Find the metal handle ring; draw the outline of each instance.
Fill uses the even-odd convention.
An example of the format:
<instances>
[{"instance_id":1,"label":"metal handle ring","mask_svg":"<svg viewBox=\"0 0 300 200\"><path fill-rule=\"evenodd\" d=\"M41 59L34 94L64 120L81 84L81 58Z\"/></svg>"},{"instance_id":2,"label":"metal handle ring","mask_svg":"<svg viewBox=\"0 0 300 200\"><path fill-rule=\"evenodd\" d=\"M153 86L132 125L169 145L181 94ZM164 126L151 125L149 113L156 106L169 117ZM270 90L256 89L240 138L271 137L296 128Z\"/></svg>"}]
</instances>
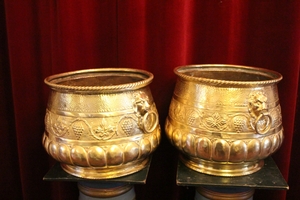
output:
<instances>
[{"instance_id":1,"label":"metal handle ring","mask_svg":"<svg viewBox=\"0 0 300 200\"><path fill-rule=\"evenodd\" d=\"M153 112L154 111L150 111L146 113L143 117L142 121L143 129L148 133L149 133L153 132L156 127L157 127L158 123L158 117L157 113ZM154 117L154 123L151 124L150 127L146 125L149 117L151 117L152 114Z\"/></svg>"},{"instance_id":2,"label":"metal handle ring","mask_svg":"<svg viewBox=\"0 0 300 200\"><path fill-rule=\"evenodd\" d=\"M257 118L255 122L255 131L260 134L264 134L268 132L270 130L272 122L272 119L269 113L261 113ZM264 119L267 119L267 121L265 126L262 130L261 127L258 126L260 125L259 122L260 121Z\"/></svg>"}]
</instances>

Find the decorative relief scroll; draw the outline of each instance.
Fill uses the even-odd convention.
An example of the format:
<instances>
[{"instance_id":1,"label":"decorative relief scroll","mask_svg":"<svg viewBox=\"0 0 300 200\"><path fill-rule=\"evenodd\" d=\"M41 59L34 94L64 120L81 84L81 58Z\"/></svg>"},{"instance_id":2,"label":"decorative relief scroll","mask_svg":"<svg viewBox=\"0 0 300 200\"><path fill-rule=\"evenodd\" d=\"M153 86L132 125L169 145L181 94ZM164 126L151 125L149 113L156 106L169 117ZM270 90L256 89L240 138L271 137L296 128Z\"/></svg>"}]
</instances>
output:
<instances>
[{"instance_id":1,"label":"decorative relief scroll","mask_svg":"<svg viewBox=\"0 0 300 200\"><path fill-rule=\"evenodd\" d=\"M280 104L273 108L268 108L268 112L266 112L266 108L258 102L254 103L250 97L251 104L249 101L249 112L247 112L247 107L239 111L231 112L225 109L224 110L196 108L182 103L174 99L172 101L169 110L169 116L176 121L195 128L206 131L230 132L235 133L244 133L254 132L260 133L269 131L272 127L274 128L281 124L281 115ZM258 96L262 95L260 92ZM263 100L265 98L260 98Z\"/></svg>"},{"instance_id":2,"label":"decorative relief scroll","mask_svg":"<svg viewBox=\"0 0 300 200\"><path fill-rule=\"evenodd\" d=\"M83 117L75 117L61 114L57 114L47 110L45 118L45 125L48 132L60 137L63 136L69 139L75 139L77 140L84 139L105 141L114 138L118 138L127 137L139 134L145 134L153 132L158 127L158 115L154 104L150 104L149 100L146 94L142 92L137 92L132 94L132 110L127 111L127 115L122 115L117 112L107 112L99 116L93 117L89 117L89 114L79 114Z\"/></svg>"}]
</instances>

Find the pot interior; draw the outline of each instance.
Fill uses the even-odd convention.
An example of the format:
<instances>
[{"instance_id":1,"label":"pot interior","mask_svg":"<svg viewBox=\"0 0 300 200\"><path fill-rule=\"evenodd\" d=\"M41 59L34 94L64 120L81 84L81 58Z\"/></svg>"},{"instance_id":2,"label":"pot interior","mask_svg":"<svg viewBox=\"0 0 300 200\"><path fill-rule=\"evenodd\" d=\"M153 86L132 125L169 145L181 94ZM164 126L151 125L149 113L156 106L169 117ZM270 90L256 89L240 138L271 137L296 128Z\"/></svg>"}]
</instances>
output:
<instances>
[{"instance_id":1,"label":"pot interior","mask_svg":"<svg viewBox=\"0 0 300 200\"><path fill-rule=\"evenodd\" d=\"M117 75L95 75L95 74L92 76L87 76L71 77L63 79L55 83L57 84L69 86L111 86L125 84L133 83L144 80L140 77L129 76Z\"/></svg>"},{"instance_id":2,"label":"pot interior","mask_svg":"<svg viewBox=\"0 0 300 200\"><path fill-rule=\"evenodd\" d=\"M203 78L220 80L239 81L260 81L271 80L272 78L264 75L251 73L234 71L191 71L184 74L195 77Z\"/></svg>"}]
</instances>

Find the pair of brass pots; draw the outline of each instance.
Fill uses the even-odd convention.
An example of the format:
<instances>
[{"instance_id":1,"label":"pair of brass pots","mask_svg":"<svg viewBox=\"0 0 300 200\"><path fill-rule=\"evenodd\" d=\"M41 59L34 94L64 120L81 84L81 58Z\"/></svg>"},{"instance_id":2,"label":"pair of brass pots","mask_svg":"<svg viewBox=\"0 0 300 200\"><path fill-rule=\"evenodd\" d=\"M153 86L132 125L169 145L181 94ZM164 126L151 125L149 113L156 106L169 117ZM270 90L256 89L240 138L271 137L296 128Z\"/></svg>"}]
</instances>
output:
<instances>
[{"instance_id":1,"label":"pair of brass pots","mask_svg":"<svg viewBox=\"0 0 300 200\"><path fill-rule=\"evenodd\" d=\"M134 69L116 68L105 68L77 71L54 75L45 79L45 83L51 88L45 119L45 132L43 138L43 143L46 150L54 159L58 160L65 171L76 176L89 179L103 179L114 178L134 173L144 168L148 164L150 154L154 152L160 141L161 134L158 114L149 87L154 75L146 71ZM262 168L264 159L276 151L280 146L283 140L283 132L280 107L277 89L277 83L283 78L279 73L264 69L251 67L231 65L188 65L176 68L174 72L178 77L165 126L166 134L170 141L181 153L180 159L188 167L199 172L220 176L240 176L253 173Z\"/></svg>"}]
</instances>

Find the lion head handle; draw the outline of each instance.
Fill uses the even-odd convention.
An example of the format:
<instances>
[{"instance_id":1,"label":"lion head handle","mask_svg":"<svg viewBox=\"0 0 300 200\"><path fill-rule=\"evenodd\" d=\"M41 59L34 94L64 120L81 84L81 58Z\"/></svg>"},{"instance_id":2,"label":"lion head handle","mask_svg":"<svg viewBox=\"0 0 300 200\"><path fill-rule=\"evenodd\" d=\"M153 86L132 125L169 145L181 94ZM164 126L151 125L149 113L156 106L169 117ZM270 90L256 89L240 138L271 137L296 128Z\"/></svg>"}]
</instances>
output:
<instances>
[{"instance_id":1,"label":"lion head handle","mask_svg":"<svg viewBox=\"0 0 300 200\"><path fill-rule=\"evenodd\" d=\"M250 93L249 97L249 101L248 108L250 113L252 117L257 118L261 113L262 112L266 112L267 110L267 106L266 101L267 103L267 97L263 94L264 93L260 91L256 91L251 93Z\"/></svg>"},{"instance_id":2,"label":"lion head handle","mask_svg":"<svg viewBox=\"0 0 300 200\"><path fill-rule=\"evenodd\" d=\"M251 124L255 131L260 134L264 134L268 132L270 130L272 122L272 119L268 111L267 104L267 97L263 92L259 91L253 91L255 92L251 92L249 96L248 109L253 121Z\"/></svg>"},{"instance_id":3,"label":"lion head handle","mask_svg":"<svg viewBox=\"0 0 300 200\"><path fill-rule=\"evenodd\" d=\"M151 109L151 105L150 105L148 96L143 92L139 92L134 94L133 103L133 107L136 117L137 115L138 121L138 126L147 133L152 133L150 132L154 131L158 124L158 117L157 113L153 110Z\"/></svg>"},{"instance_id":4,"label":"lion head handle","mask_svg":"<svg viewBox=\"0 0 300 200\"><path fill-rule=\"evenodd\" d=\"M149 99L147 95L145 93L141 92L137 93L135 93L134 96L134 105L133 103L134 110L136 114L136 115L141 116L142 116L146 114L150 108L150 104L148 103Z\"/></svg>"}]
</instances>

